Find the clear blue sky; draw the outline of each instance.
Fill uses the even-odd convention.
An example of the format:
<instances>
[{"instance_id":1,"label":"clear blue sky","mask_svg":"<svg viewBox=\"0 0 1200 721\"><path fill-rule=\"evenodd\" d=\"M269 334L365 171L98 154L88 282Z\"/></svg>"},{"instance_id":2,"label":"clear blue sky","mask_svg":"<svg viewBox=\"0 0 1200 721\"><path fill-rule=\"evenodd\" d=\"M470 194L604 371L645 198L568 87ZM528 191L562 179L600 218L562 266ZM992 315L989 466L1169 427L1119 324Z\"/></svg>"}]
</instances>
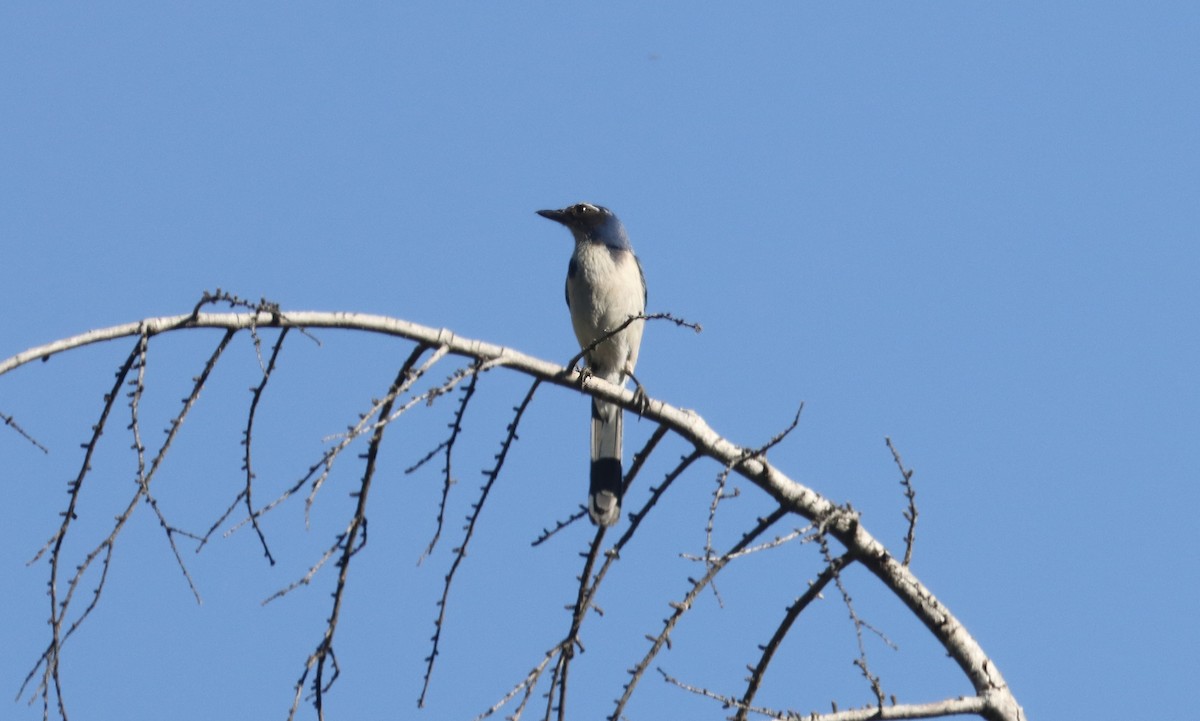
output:
<instances>
[{"instance_id":1,"label":"clear blue sky","mask_svg":"<svg viewBox=\"0 0 1200 721\"><path fill-rule=\"evenodd\" d=\"M702 335L658 324L648 329L638 372L652 396L695 410L735 443L762 444L805 402L801 425L772 461L835 501L851 501L879 538L901 551L903 500L883 437L891 436L914 471L921 514L914 568L990 652L1032 719L1187 718L1200 665L1195 508L1200 497L1200 282L1200 10L1195 3L753 3L712 9L690 3L538 4L277 4L220 3L7 4L0 8L0 274L7 311L0 316L0 356L91 328L184 311L215 286L291 308L385 313L565 362L575 349L561 293L570 240L533 211L590 199L622 216L649 280L650 307L704 324ZM415 566L431 531L440 486L436 466L407 477L401 471L435 444L453 406L448 398L395 429L373 496L370 543L355 565L338 647L343 676L327 700L334 719L469 719L495 702L565 631L587 529L578 526L541 549L527 542L583 499L587 403L564 390L541 391L459 576L428 710L415 710L440 583L469 503L526 383L500 370L487 375L463 438L447 533L434 557ZM304 659L320 637L333 576L263 609L257 602L305 572L343 523L359 466L348 458L318 501L308 532L299 503L270 516L267 530L280 563L270 568L244 531L187 557L205 603L196 606L147 507L123 534L99 610L67 647L63 675L72 718L283 718ZM52 531L111 375L130 346L123 341L0 377L0 407L52 449L46 457L11 432L2 433L0 717L36 719L41 709L8 702L46 641L45 565L23 566ZM598 718L696 568L676 554L702 551L708 499L718 469L704 465L683 478L612 575L573 675L574 718ZM385 389L408 347L327 331L320 346L295 337L265 398L254 454L264 497L299 477L334 434ZM656 664L687 682L740 694L743 669L818 564L810 546L747 559L707 595ZM257 365L248 338L238 339L157 482L169 517L201 530L240 488L240 434ZM853 631L833 596L798 626L768 677L760 702L805 711L865 703L871 694L855 673ZM919 702L970 691L948 662L865 573L846 575L863 615L901 644L897 653L871 641L871 663L902 702ZM94 544L134 488L125 406L117 407L82 510L77 555ZM156 439L215 340L211 333L155 341L143 422ZM629 718L724 718L720 707L651 677ZM746 485L717 518L718 545L727 546L769 503ZM646 472L634 500L687 449L675 441ZM630 421L632 448L652 429Z\"/></svg>"}]
</instances>

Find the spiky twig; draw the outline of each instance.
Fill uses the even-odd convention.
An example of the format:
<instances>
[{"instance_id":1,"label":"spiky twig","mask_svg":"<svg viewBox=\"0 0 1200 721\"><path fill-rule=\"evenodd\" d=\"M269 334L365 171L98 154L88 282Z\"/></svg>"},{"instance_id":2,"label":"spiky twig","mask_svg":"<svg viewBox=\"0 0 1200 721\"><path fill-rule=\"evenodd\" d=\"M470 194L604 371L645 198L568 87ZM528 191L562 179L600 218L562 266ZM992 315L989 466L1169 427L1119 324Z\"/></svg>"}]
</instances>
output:
<instances>
[{"instance_id":1,"label":"spiky twig","mask_svg":"<svg viewBox=\"0 0 1200 721\"><path fill-rule=\"evenodd\" d=\"M767 644L760 646L762 654L756 666L746 666L751 675L747 678L747 687L738 706L737 721L745 721L748 712L760 687L766 670L785 637L802 612L821 594L824 589L853 558L852 552L847 552L831 561L817 578L809 583L808 588L788 608L780 624Z\"/></svg>"},{"instance_id":2,"label":"spiky twig","mask_svg":"<svg viewBox=\"0 0 1200 721\"><path fill-rule=\"evenodd\" d=\"M487 479L482 487L479 500L472 504L472 510L467 519L462 543L455 549L455 557L446 576L441 597L437 603L438 614L435 620L435 632L431 638L432 646L430 653L426 658L426 668L422 689L418 701L418 707L423 707L429 688L445 621L447 602L454 577L466 556L468 547L484 505L506 459L513 442L517 439L517 429L525 411L541 383L540 379L534 381L520 404L514 408L515 416L508 426L506 436L501 445L501 450L496 456L496 464L490 469L482 472Z\"/></svg>"},{"instance_id":3,"label":"spiky twig","mask_svg":"<svg viewBox=\"0 0 1200 721\"><path fill-rule=\"evenodd\" d=\"M306 473L276 498L253 512L252 516L257 518L275 509L295 494L305 485L311 482L311 489L306 502L306 518L319 488L331 474L335 460L357 439L393 421L406 411L422 402L427 402L447 392L463 379L495 365L486 363L457 371L443 384L414 397L389 414L380 412L386 403L394 403L397 396L409 390L434 364L446 355L446 347L440 347L419 367L411 370L409 377L404 385L395 391L397 395L388 395L380 400L374 400L370 409L358 416L357 423L338 436L339 442L325 451L319 460L310 466ZM225 521L241 501L240 494L225 512L212 525L204 536L200 546L205 544L211 536ZM248 516L228 530L225 535L230 535L252 520ZM417 345L424 352L430 348L423 344Z\"/></svg>"},{"instance_id":4,"label":"spiky twig","mask_svg":"<svg viewBox=\"0 0 1200 721\"><path fill-rule=\"evenodd\" d=\"M252 464L252 435L257 409L271 375L275 369L278 357L289 329L284 327L280 332L273 347L269 360L263 370L261 380L257 386L251 388L252 399L247 416L247 420L242 442L244 447L243 470L245 474L245 485L239 496L244 500L248 516L262 547L264 554L271 566L275 565L275 560L254 512L252 497L252 487L255 476Z\"/></svg>"},{"instance_id":5,"label":"spiky twig","mask_svg":"<svg viewBox=\"0 0 1200 721\"><path fill-rule=\"evenodd\" d=\"M676 326L689 328L698 333L702 332L702 326L676 317L669 313L659 312L660 313L631 315L615 327L606 331L580 350L566 365L566 369L572 369L593 350L613 336L622 331L634 322L652 320L667 320L673 322Z\"/></svg>"},{"instance_id":6,"label":"spiky twig","mask_svg":"<svg viewBox=\"0 0 1200 721\"><path fill-rule=\"evenodd\" d=\"M904 517L908 523L907 531L905 537L905 551L902 563L906 567L910 565L915 541L915 527L918 515L918 510L915 503L915 490L911 481L914 470L906 469L900 456L889 437L884 439L902 476L901 482L907 502L907 508L904 513Z\"/></svg>"},{"instance_id":7,"label":"spiky twig","mask_svg":"<svg viewBox=\"0 0 1200 721\"><path fill-rule=\"evenodd\" d=\"M0 420L3 420L4 424L12 429L45 454L49 454L49 450L18 424L13 416L0 412Z\"/></svg>"},{"instance_id":8,"label":"spiky twig","mask_svg":"<svg viewBox=\"0 0 1200 721\"><path fill-rule=\"evenodd\" d=\"M375 429L366 453L366 464L358 490L351 494L357 501L354 514L346 530L339 535L335 544L341 553L337 563L339 572L333 599L333 604L322 639L306 662L304 670L296 685L296 692L288 718L293 720L307 676L312 672L311 695L319 720L324 721L323 697L336 679L339 673L333 647L333 642L345 593L351 558L367 544L367 521L366 510L369 493L375 473L378 453L387 424L378 424ZM389 416L394 399L413 381L413 367L428 348L418 345L412 352L399 371L380 410L380 417ZM332 674L327 682L324 678L327 661L332 664Z\"/></svg>"},{"instance_id":9,"label":"spiky twig","mask_svg":"<svg viewBox=\"0 0 1200 721\"><path fill-rule=\"evenodd\" d=\"M620 557L621 550L633 536L653 504L671 484L698 456L694 454L682 459L653 493L651 502L637 513L631 515L631 524L614 547L608 551L602 568L593 577L592 570L602 545L607 528L602 526L598 528L590 545L583 570L578 577L579 587L576 601L573 608L570 628L565 638L558 646L561 650L552 678L546 717L548 721L557 689L557 705L559 721L564 721L569 668L576 648L582 650L582 644L579 637L583 622L589 610L596 608L595 599L600 585L612 564ZM623 495L627 493L638 473L666 433L665 428L659 426L640 451L636 453L623 480Z\"/></svg>"},{"instance_id":10,"label":"spiky twig","mask_svg":"<svg viewBox=\"0 0 1200 721\"><path fill-rule=\"evenodd\" d=\"M610 568L620 556L620 552L633 536L647 514L666 490L701 455L698 449L682 458L678 464L652 492L651 498L638 512L631 514L631 524L615 545L606 553L604 562L595 574L591 574L604 534L602 528L594 537L585 556L585 566L579 577L580 588L572 610L570 629L564 639L547 651L541 669L552 657L557 659L547 695L550 697L546 715L547 720L552 712L555 691L565 682L567 668L576 648L582 649L579 634L587 611L596 608L594 601L600 586ZM636 456L626 477L626 486L631 482L642 465L663 435L656 431L643 449ZM526 696L512 718L519 717L533 689L532 684L526 687ZM511 693L482 715L491 715L515 694ZM563 713L565 691L560 691L558 709ZM534 685L540 677L540 669L537 674L525 680ZM572 655L564 659L568 649ZM523 681L516 688L522 688Z\"/></svg>"},{"instance_id":11,"label":"spiky twig","mask_svg":"<svg viewBox=\"0 0 1200 721\"><path fill-rule=\"evenodd\" d=\"M139 358L136 364L137 372L133 391L129 394L131 420L128 427L133 435L133 448L136 454L138 467L137 478L140 493L151 507L164 531L173 554L197 603L201 603L201 596L175 541L176 533L195 539L194 534L183 531L168 523L155 495L151 491L150 482L157 471L184 416L198 397L203 384L216 361L223 353L232 334L226 334L207 364L200 378L194 379L195 384L192 391L168 432L168 437L156 455L148 473L145 461L145 447L141 439L139 413L140 401L145 388L145 372L149 337L144 333L139 340ZM127 514L131 514L137 500L136 494L127 509Z\"/></svg>"},{"instance_id":12,"label":"spiky twig","mask_svg":"<svg viewBox=\"0 0 1200 721\"><path fill-rule=\"evenodd\" d=\"M722 557L714 560L703 577L699 579L689 579L692 585L682 601L669 603L674 612L663 623L663 628L657 636L650 637L651 647L631 672L629 681L625 684L624 691L610 717L610 721L618 721L635 688L646 670L662 648L670 643L670 634L683 616L692 606L698 596L727 563L730 557L748 546L789 511L781 507L762 519L749 531Z\"/></svg>"},{"instance_id":13,"label":"spiky twig","mask_svg":"<svg viewBox=\"0 0 1200 721\"><path fill-rule=\"evenodd\" d=\"M474 372L470 374L470 381L465 387L452 423L450 436L428 455L409 468L405 469L406 475L414 472L440 450L444 450L443 485L437 516L435 531L426 549L418 560L418 565L432 553L439 539L443 528L447 501L452 486L456 481L452 472L452 453L462 428L466 410L471 399L474 395L480 375L479 371L483 361L477 361L473 366Z\"/></svg>"},{"instance_id":14,"label":"spiky twig","mask_svg":"<svg viewBox=\"0 0 1200 721\"><path fill-rule=\"evenodd\" d=\"M785 718L792 721L790 714L762 707L756 707L748 705L744 702L733 697L715 692L708 689L688 684L670 675L660 667L655 668L667 683L694 694L720 702L724 708L734 708L738 709L740 719L747 712L754 713L773 718Z\"/></svg>"},{"instance_id":15,"label":"spiky twig","mask_svg":"<svg viewBox=\"0 0 1200 721\"><path fill-rule=\"evenodd\" d=\"M524 692L522 699L518 706L508 718L512 721L518 721L524 710L540 678L551 660L557 658L562 648L562 643L550 649L536 666L504 696L488 709L475 717L472 721L481 721L485 718L492 716L519 693Z\"/></svg>"},{"instance_id":16,"label":"spiky twig","mask_svg":"<svg viewBox=\"0 0 1200 721\"><path fill-rule=\"evenodd\" d=\"M842 598L855 630L856 641L859 654L853 663L859 668L862 675L867 680L876 699L878 706L882 708L885 701L885 695L880 678L870 671L863 631L867 630L875 634L887 645L893 649L897 648L885 634L861 618L854 607L853 600L842 581L840 571L842 564L832 557L827 540L823 534L818 539L822 554L832 572L832 578Z\"/></svg>"},{"instance_id":17,"label":"spiky twig","mask_svg":"<svg viewBox=\"0 0 1200 721\"><path fill-rule=\"evenodd\" d=\"M105 396L99 419L92 427L92 433L88 442L81 445L85 450L83 462L74 480L68 483L69 500L66 510L61 513L62 521L59 528L29 563L34 563L49 549L50 572L49 587L51 639L47 648L31 670L18 692L19 697L40 668L44 670L37 691L43 702L43 719L48 716L50 702L49 693L53 686L58 713L65 720L67 715L63 699L59 662L62 646L66 639L90 613L94 607L107 576L111 554L111 543L107 544L109 553L103 561L101 578L93 596L92 602L65 633L63 627L66 614L83 571L98 554L90 555L85 563L79 567L63 598L59 597L59 574L62 545L73 523L77 518L76 512L83 483L91 468L91 462L117 396L127 376L140 354L140 342L130 353L116 374L116 380L112 388Z\"/></svg>"}]
</instances>

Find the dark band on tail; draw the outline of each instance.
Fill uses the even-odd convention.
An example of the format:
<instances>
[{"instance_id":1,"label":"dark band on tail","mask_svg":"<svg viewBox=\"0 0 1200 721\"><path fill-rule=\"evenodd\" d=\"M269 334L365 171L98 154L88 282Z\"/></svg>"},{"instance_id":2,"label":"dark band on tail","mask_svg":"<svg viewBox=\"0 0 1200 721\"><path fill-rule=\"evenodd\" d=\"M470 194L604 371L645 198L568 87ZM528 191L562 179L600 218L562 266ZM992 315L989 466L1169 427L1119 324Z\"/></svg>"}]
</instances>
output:
<instances>
[{"instance_id":1,"label":"dark band on tail","mask_svg":"<svg viewBox=\"0 0 1200 721\"><path fill-rule=\"evenodd\" d=\"M594 523L605 526L614 525L619 518L622 483L622 470L620 461L616 459L604 458L592 462L591 467L588 512Z\"/></svg>"}]
</instances>

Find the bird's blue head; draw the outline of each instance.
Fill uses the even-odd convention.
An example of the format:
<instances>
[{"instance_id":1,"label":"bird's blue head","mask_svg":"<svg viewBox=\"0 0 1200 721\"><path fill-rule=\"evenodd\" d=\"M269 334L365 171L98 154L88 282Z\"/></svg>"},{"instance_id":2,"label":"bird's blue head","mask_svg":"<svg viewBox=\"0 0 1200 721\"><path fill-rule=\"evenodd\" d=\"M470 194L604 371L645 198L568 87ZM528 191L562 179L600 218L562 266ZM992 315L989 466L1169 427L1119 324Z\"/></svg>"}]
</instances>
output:
<instances>
[{"instance_id":1,"label":"bird's blue head","mask_svg":"<svg viewBox=\"0 0 1200 721\"><path fill-rule=\"evenodd\" d=\"M628 250L632 249L627 234L621 222L613 212L604 207L583 202L558 210L538 210L537 214L562 224L570 230L577 241L601 243L610 248Z\"/></svg>"}]
</instances>

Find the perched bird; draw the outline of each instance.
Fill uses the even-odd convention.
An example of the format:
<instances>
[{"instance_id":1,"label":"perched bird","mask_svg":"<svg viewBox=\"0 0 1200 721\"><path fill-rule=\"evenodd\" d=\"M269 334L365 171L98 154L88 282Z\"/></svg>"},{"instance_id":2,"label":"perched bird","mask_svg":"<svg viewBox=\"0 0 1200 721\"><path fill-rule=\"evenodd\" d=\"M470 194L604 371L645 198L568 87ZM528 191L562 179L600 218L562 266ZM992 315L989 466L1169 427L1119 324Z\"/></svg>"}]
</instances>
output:
<instances>
[{"instance_id":1,"label":"perched bird","mask_svg":"<svg viewBox=\"0 0 1200 721\"><path fill-rule=\"evenodd\" d=\"M587 203L579 203L560 210L538 210L538 214L566 226L572 233L575 244L568 268L565 293L574 331L581 348L586 348L630 318L644 313L647 296L644 275L621 222L609 209ZM610 403L592 399L590 482L588 512L594 524L611 527L619 519L622 490L622 408ZM622 386L635 369L645 321L638 319L586 352L586 363L591 374Z\"/></svg>"}]
</instances>

